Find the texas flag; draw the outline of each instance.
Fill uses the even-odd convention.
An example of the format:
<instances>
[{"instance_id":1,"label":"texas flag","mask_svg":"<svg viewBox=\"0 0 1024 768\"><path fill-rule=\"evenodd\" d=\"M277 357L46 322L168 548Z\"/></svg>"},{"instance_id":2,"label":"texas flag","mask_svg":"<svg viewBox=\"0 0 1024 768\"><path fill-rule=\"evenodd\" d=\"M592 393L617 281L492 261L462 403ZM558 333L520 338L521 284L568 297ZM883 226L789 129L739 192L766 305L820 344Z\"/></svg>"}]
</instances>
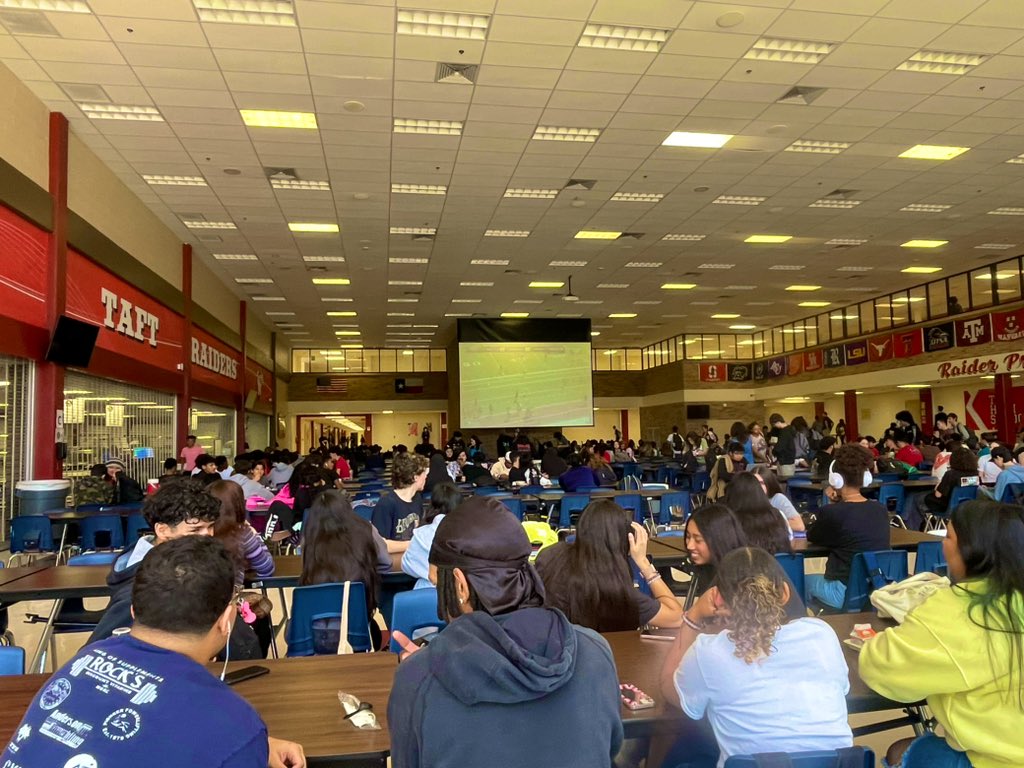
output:
<instances>
[{"instance_id":1,"label":"texas flag","mask_svg":"<svg viewBox=\"0 0 1024 768\"><path fill-rule=\"evenodd\" d=\"M894 355L893 337L890 333L885 335L868 338L868 356L870 362L878 362L892 359Z\"/></svg>"}]
</instances>

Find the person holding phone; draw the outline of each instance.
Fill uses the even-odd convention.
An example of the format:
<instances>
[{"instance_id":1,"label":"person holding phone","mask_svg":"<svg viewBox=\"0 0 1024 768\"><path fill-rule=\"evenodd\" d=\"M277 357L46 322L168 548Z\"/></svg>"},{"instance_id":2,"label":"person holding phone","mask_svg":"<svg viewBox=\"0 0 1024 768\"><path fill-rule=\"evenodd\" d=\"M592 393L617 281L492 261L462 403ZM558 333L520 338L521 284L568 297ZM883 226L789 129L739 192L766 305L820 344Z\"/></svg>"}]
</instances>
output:
<instances>
[{"instance_id":1,"label":"person holding phone","mask_svg":"<svg viewBox=\"0 0 1024 768\"><path fill-rule=\"evenodd\" d=\"M268 737L266 726L254 708L203 666L224 648L234 623L239 620L235 592L235 563L222 543L210 537L188 536L159 545L140 565L131 590L135 624L130 632L85 647L44 683L0 759L3 765L46 766L71 765L70 755L90 756L91 765L108 766L122 765L215 766L222 768L303 768L305 759L301 745ZM184 723L182 713L194 713Z\"/></svg>"},{"instance_id":2,"label":"person holding phone","mask_svg":"<svg viewBox=\"0 0 1024 768\"><path fill-rule=\"evenodd\" d=\"M573 623L602 632L633 630L641 626L676 627L681 624L682 609L678 601L647 557L648 534L644 527L630 520L628 512L610 499L592 501L581 513L574 543L561 542L540 551L535 565L543 580L547 594L547 604L562 611ZM635 585L631 563L648 587L651 594L642 593Z\"/></svg>"}]
</instances>

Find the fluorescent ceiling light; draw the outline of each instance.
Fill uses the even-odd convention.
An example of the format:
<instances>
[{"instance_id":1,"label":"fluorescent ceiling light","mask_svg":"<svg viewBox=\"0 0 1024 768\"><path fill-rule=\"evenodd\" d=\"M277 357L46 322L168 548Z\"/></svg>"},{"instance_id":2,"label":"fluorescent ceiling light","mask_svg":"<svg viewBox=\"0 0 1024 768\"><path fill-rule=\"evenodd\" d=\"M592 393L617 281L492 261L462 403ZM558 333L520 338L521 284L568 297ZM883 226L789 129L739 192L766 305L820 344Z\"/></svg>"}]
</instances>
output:
<instances>
[{"instance_id":1,"label":"fluorescent ceiling light","mask_svg":"<svg viewBox=\"0 0 1024 768\"><path fill-rule=\"evenodd\" d=\"M898 304L917 303L925 301L924 297L909 297L911 298L905 297L897 297L892 300L892 304ZM885 306L884 304L879 306Z\"/></svg>"},{"instance_id":2,"label":"fluorescent ceiling light","mask_svg":"<svg viewBox=\"0 0 1024 768\"><path fill-rule=\"evenodd\" d=\"M733 264L721 263L703 263L698 266L699 269L722 270L727 270L732 268L736 265Z\"/></svg>"},{"instance_id":3,"label":"fluorescent ceiling light","mask_svg":"<svg viewBox=\"0 0 1024 768\"><path fill-rule=\"evenodd\" d=\"M896 67L897 70L938 74L961 75L965 74L985 61L987 56L976 54L922 50L910 56L907 60Z\"/></svg>"},{"instance_id":4,"label":"fluorescent ceiling light","mask_svg":"<svg viewBox=\"0 0 1024 768\"><path fill-rule=\"evenodd\" d=\"M714 204L726 204L737 205L756 206L763 202L768 198L756 196L721 195L711 202Z\"/></svg>"},{"instance_id":5,"label":"fluorescent ceiling light","mask_svg":"<svg viewBox=\"0 0 1024 768\"><path fill-rule=\"evenodd\" d=\"M459 283L460 287L493 287L494 283L493 282L473 281L463 281Z\"/></svg>"},{"instance_id":6,"label":"fluorescent ceiling light","mask_svg":"<svg viewBox=\"0 0 1024 768\"><path fill-rule=\"evenodd\" d=\"M944 211L952 207L951 205L945 204L929 204L917 203L905 206L900 209L900 211L907 212L913 212L932 213Z\"/></svg>"},{"instance_id":7,"label":"fluorescent ceiling light","mask_svg":"<svg viewBox=\"0 0 1024 768\"><path fill-rule=\"evenodd\" d=\"M735 319L740 317L740 315L735 313L719 313L711 315L711 319Z\"/></svg>"},{"instance_id":8,"label":"fluorescent ceiling light","mask_svg":"<svg viewBox=\"0 0 1024 768\"><path fill-rule=\"evenodd\" d=\"M330 278L312 278L312 284L320 286L345 286L350 285L351 282L349 278L340 278L336 277Z\"/></svg>"},{"instance_id":9,"label":"fluorescent ceiling light","mask_svg":"<svg viewBox=\"0 0 1024 768\"><path fill-rule=\"evenodd\" d=\"M484 232L484 237L497 237L520 238L527 238L530 234L530 230L509 230L489 229Z\"/></svg>"},{"instance_id":10,"label":"fluorescent ceiling light","mask_svg":"<svg viewBox=\"0 0 1024 768\"><path fill-rule=\"evenodd\" d=\"M796 140L783 151L824 154L840 154L852 145L846 142L837 142L810 140Z\"/></svg>"},{"instance_id":11,"label":"fluorescent ceiling light","mask_svg":"<svg viewBox=\"0 0 1024 768\"><path fill-rule=\"evenodd\" d=\"M1017 272L1001 271L996 273L995 277L998 280L1008 279L1017 277L1020 274ZM992 275L987 273L976 276L975 279L982 280L992 280Z\"/></svg>"},{"instance_id":12,"label":"fluorescent ceiling light","mask_svg":"<svg viewBox=\"0 0 1024 768\"><path fill-rule=\"evenodd\" d=\"M807 207L816 208L845 209L851 209L861 204L862 201L856 200L823 198L812 203Z\"/></svg>"},{"instance_id":13,"label":"fluorescent ceiling light","mask_svg":"<svg viewBox=\"0 0 1024 768\"><path fill-rule=\"evenodd\" d=\"M390 227L389 233L393 235L436 235L436 228L432 227Z\"/></svg>"},{"instance_id":14,"label":"fluorescent ceiling light","mask_svg":"<svg viewBox=\"0 0 1024 768\"><path fill-rule=\"evenodd\" d=\"M744 243L775 244L779 244L787 242L792 239L792 236L786 235L751 235L745 239Z\"/></svg>"},{"instance_id":15,"label":"fluorescent ceiling light","mask_svg":"<svg viewBox=\"0 0 1024 768\"><path fill-rule=\"evenodd\" d=\"M996 215L1019 216L1024 215L1024 208L1018 207L1001 207L988 212L989 215Z\"/></svg>"},{"instance_id":16,"label":"fluorescent ceiling light","mask_svg":"<svg viewBox=\"0 0 1024 768\"><path fill-rule=\"evenodd\" d=\"M388 298L387 301L389 303L417 303L419 298Z\"/></svg>"},{"instance_id":17,"label":"fluorescent ceiling light","mask_svg":"<svg viewBox=\"0 0 1024 768\"><path fill-rule=\"evenodd\" d=\"M844 314L840 312L840 313L829 315L830 319L839 320L847 319L848 320L857 319L858 315L854 314Z\"/></svg>"},{"instance_id":18,"label":"fluorescent ceiling light","mask_svg":"<svg viewBox=\"0 0 1024 768\"><path fill-rule=\"evenodd\" d=\"M301 222L288 222L289 230L296 233L338 233L340 230L339 224L335 223Z\"/></svg>"},{"instance_id":19,"label":"fluorescent ceiling light","mask_svg":"<svg viewBox=\"0 0 1024 768\"><path fill-rule=\"evenodd\" d=\"M254 301L286 301L285 297L281 296L254 296L250 298Z\"/></svg>"},{"instance_id":20,"label":"fluorescent ceiling light","mask_svg":"<svg viewBox=\"0 0 1024 768\"><path fill-rule=\"evenodd\" d=\"M678 131L674 131L662 142L662 146L701 148L720 148L730 141L735 135Z\"/></svg>"},{"instance_id":21,"label":"fluorescent ceiling light","mask_svg":"<svg viewBox=\"0 0 1024 768\"><path fill-rule=\"evenodd\" d=\"M575 234L574 239L608 240L617 240L622 234L622 232L612 231L597 231L581 230Z\"/></svg>"},{"instance_id":22,"label":"fluorescent ceiling light","mask_svg":"<svg viewBox=\"0 0 1024 768\"><path fill-rule=\"evenodd\" d=\"M586 267L589 262L580 260L557 260L549 262L549 266L554 267Z\"/></svg>"},{"instance_id":23,"label":"fluorescent ceiling light","mask_svg":"<svg viewBox=\"0 0 1024 768\"><path fill-rule=\"evenodd\" d=\"M201 176L187 176L157 175L143 174L142 177L148 184L153 185L184 186L208 186L206 180Z\"/></svg>"},{"instance_id":24,"label":"fluorescent ceiling light","mask_svg":"<svg viewBox=\"0 0 1024 768\"><path fill-rule=\"evenodd\" d=\"M591 335L592 337L601 335L601 332L599 331L591 331Z\"/></svg>"},{"instance_id":25,"label":"fluorescent ceiling light","mask_svg":"<svg viewBox=\"0 0 1024 768\"><path fill-rule=\"evenodd\" d=\"M629 284L617 283L599 283L596 287L599 289L625 289L630 287Z\"/></svg>"},{"instance_id":26,"label":"fluorescent ceiling light","mask_svg":"<svg viewBox=\"0 0 1024 768\"><path fill-rule=\"evenodd\" d=\"M664 198L664 194L658 193L617 192L611 198L611 202L634 202L655 203L660 201Z\"/></svg>"},{"instance_id":27,"label":"fluorescent ceiling light","mask_svg":"<svg viewBox=\"0 0 1024 768\"><path fill-rule=\"evenodd\" d=\"M182 222L188 229L227 229L232 230L237 229L236 225L232 222L226 221L198 221L186 220Z\"/></svg>"},{"instance_id":28,"label":"fluorescent ceiling light","mask_svg":"<svg viewBox=\"0 0 1024 768\"><path fill-rule=\"evenodd\" d=\"M645 262L635 261L633 262L629 262L624 265L624 267L629 268L657 268L662 266L662 262Z\"/></svg>"},{"instance_id":29,"label":"fluorescent ceiling light","mask_svg":"<svg viewBox=\"0 0 1024 768\"><path fill-rule=\"evenodd\" d=\"M91 13L88 3L83 0L0 0L0 8L6 8L36 11L82 13Z\"/></svg>"},{"instance_id":30,"label":"fluorescent ceiling light","mask_svg":"<svg viewBox=\"0 0 1024 768\"><path fill-rule=\"evenodd\" d=\"M364 345L360 344L342 344L338 347L341 349L362 349Z\"/></svg>"},{"instance_id":31,"label":"fluorescent ceiling light","mask_svg":"<svg viewBox=\"0 0 1024 768\"><path fill-rule=\"evenodd\" d=\"M304 191L330 191L330 182L321 180L280 179L270 178L271 188L278 189Z\"/></svg>"},{"instance_id":32,"label":"fluorescent ceiling light","mask_svg":"<svg viewBox=\"0 0 1024 768\"><path fill-rule=\"evenodd\" d=\"M450 302L454 304L456 303L463 304L474 304L481 303L483 299L475 298L453 298Z\"/></svg>"},{"instance_id":33,"label":"fluorescent ceiling light","mask_svg":"<svg viewBox=\"0 0 1024 768\"><path fill-rule=\"evenodd\" d=\"M350 297L324 296L321 298L322 302L327 303L350 303L354 300Z\"/></svg>"},{"instance_id":34,"label":"fluorescent ceiling light","mask_svg":"<svg viewBox=\"0 0 1024 768\"><path fill-rule=\"evenodd\" d=\"M742 58L749 59L804 64L817 64L823 59L834 49L835 45L830 43L824 42L766 37L759 39Z\"/></svg>"},{"instance_id":35,"label":"fluorescent ceiling light","mask_svg":"<svg viewBox=\"0 0 1024 768\"><path fill-rule=\"evenodd\" d=\"M530 313L528 312L502 312L500 316L504 318L528 318Z\"/></svg>"},{"instance_id":36,"label":"fluorescent ceiling light","mask_svg":"<svg viewBox=\"0 0 1024 768\"><path fill-rule=\"evenodd\" d=\"M508 188L502 197L509 198L546 199L552 199L558 196L559 190L555 189L512 188Z\"/></svg>"},{"instance_id":37,"label":"fluorescent ceiling light","mask_svg":"<svg viewBox=\"0 0 1024 768\"><path fill-rule=\"evenodd\" d=\"M206 22L277 26L296 26L293 4L290 0L192 0L201 21Z\"/></svg>"},{"instance_id":38,"label":"fluorescent ceiling light","mask_svg":"<svg viewBox=\"0 0 1024 768\"><path fill-rule=\"evenodd\" d=\"M397 33L402 35L425 36L460 39L486 40L490 17L486 15L413 9L399 9L397 13Z\"/></svg>"},{"instance_id":39,"label":"fluorescent ceiling light","mask_svg":"<svg viewBox=\"0 0 1024 768\"><path fill-rule=\"evenodd\" d=\"M594 143L601 133L601 129L592 128L568 127L557 126L538 126L531 139L537 140L560 141Z\"/></svg>"},{"instance_id":40,"label":"fluorescent ceiling light","mask_svg":"<svg viewBox=\"0 0 1024 768\"><path fill-rule=\"evenodd\" d=\"M768 268L771 270L780 271L799 271L805 269L804 265L775 264Z\"/></svg>"},{"instance_id":41,"label":"fluorescent ceiling light","mask_svg":"<svg viewBox=\"0 0 1024 768\"><path fill-rule=\"evenodd\" d=\"M930 388L930 385L926 384L901 384L896 386L900 389L923 389Z\"/></svg>"},{"instance_id":42,"label":"fluorescent ceiling light","mask_svg":"<svg viewBox=\"0 0 1024 768\"><path fill-rule=\"evenodd\" d=\"M389 312L385 314L388 317L415 317L415 313L399 312Z\"/></svg>"},{"instance_id":43,"label":"fluorescent ceiling light","mask_svg":"<svg viewBox=\"0 0 1024 768\"><path fill-rule=\"evenodd\" d=\"M314 130L318 128L315 112L297 112L266 110L253 110L241 109L239 111L244 124L249 127L284 128Z\"/></svg>"},{"instance_id":44,"label":"fluorescent ceiling light","mask_svg":"<svg viewBox=\"0 0 1024 768\"><path fill-rule=\"evenodd\" d=\"M796 292L813 292L821 289L821 285L794 284L786 287L785 291Z\"/></svg>"},{"instance_id":45,"label":"fluorescent ceiling light","mask_svg":"<svg viewBox=\"0 0 1024 768\"><path fill-rule=\"evenodd\" d=\"M528 288L554 289L561 288L564 286L564 282L560 281L533 281L529 283Z\"/></svg>"},{"instance_id":46,"label":"fluorescent ceiling light","mask_svg":"<svg viewBox=\"0 0 1024 768\"><path fill-rule=\"evenodd\" d=\"M612 319L628 319L637 317L637 313L612 313L607 316Z\"/></svg>"},{"instance_id":47,"label":"fluorescent ceiling light","mask_svg":"<svg viewBox=\"0 0 1024 768\"><path fill-rule=\"evenodd\" d=\"M901 247L908 248L937 248L947 244L949 242L945 240L916 239L907 241L901 244Z\"/></svg>"},{"instance_id":48,"label":"fluorescent ceiling light","mask_svg":"<svg viewBox=\"0 0 1024 768\"><path fill-rule=\"evenodd\" d=\"M340 336L360 336L361 332L357 330L335 330L333 335Z\"/></svg>"},{"instance_id":49,"label":"fluorescent ceiling light","mask_svg":"<svg viewBox=\"0 0 1024 768\"><path fill-rule=\"evenodd\" d=\"M388 286L422 286L424 282L415 280L388 280Z\"/></svg>"},{"instance_id":50,"label":"fluorescent ceiling light","mask_svg":"<svg viewBox=\"0 0 1024 768\"><path fill-rule=\"evenodd\" d=\"M235 282L241 284L271 284L275 281L269 278L247 277L235 278Z\"/></svg>"},{"instance_id":51,"label":"fluorescent ceiling light","mask_svg":"<svg viewBox=\"0 0 1024 768\"><path fill-rule=\"evenodd\" d=\"M682 241L693 242L700 241L706 238L706 235L698 235L684 234L670 233L662 237L662 241Z\"/></svg>"},{"instance_id":52,"label":"fluorescent ceiling light","mask_svg":"<svg viewBox=\"0 0 1024 768\"><path fill-rule=\"evenodd\" d=\"M509 264L509 260L505 259L474 259L470 263L471 265L488 266L506 266Z\"/></svg>"},{"instance_id":53,"label":"fluorescent ceiling light","mask_svg":"<svg viewBox=\"0 0 1024 768\"><path fill-rule=\"evenodd\" d=\"M346 261L343 256L304 256L303 260L310 263L333 262L341 263Z\"/></svg>"},{"instance_id":54,"label":"fluorescent ceiling light","mask_svg":"<svg viewBox=\"0 0 1024 768\"><path fill-rule=\"evenodd\" d=\"M831 302L825 301L805 301L800 303L797 305L801 307L814 308L821 308L826 307L831 305Z\"/></svg>"},{"instance_id":55,"label":"fluorescent ceiling light","mask_svg":"<svg viewBox=\"0 0 1024 768\"><path fill-rule=\"evenodd\" d=\"M213 259L221 261L257 261L258 257L253 254L213 254Z\"/></svg>"},{"instance_id":56,"label":"fluorescent ceiling light","mask_svg":"<svg viewBox=\"0 0 1024 768\"><path fill-rule=\"evenodd\" d=\"M1024 154L1022 154L1004 161L1009 164L1024 164Z\"/></svg>"},{"instance_id":57,"label":"fluorescent ceiling light","mask_svg":"<svg viewBox=\"0 0 1024 768\"><path fill-rule=\"evenodd\" d=\"M395 118L393 122L393 133L400 133L459 136L462 132L463 126L461 121L436 120L401 118Z\"/></svg>"},{"instance_id":58,"label":"fluorescent ceiling light","mask_svg":"<svg viewBox=\"0 0 1024 768\"><path fill-rule=\"evenodd\" d=\"M859 246L869 241L867 239L845 238L835 238L825 242L826 245L839 246Z\"/></svg>"},{"instance_id":59,"label":"fluorescent ceiling light","mask_svg":"<svg viewBox=\"0 0 1024 768\"><path fill-rule=\"evenodd\" d=\"M941 271L942 267L929 267L913 266L902 269L901 272L909 274L933 274Z\"/></svg>"},{"instance_id":60,"label":"fluorescent ceiling light","mask_svg":"<svg viewBox=\"0 0 1024 768\"><path fill-rule=\"evenodd\" d=\"M403 257L389 257L389 263L396 264L429 264L429 259L425 258Z\"/></svg>"},{"instance_id":61,"label":"fluorescent ceiling light","mask_svg":"<svg viewBox=\"0 0 1024 768\"><path fill-rule=\"evenodd\" d=\"M473 315L470 313L445 313L443 317L454 318L466 317L470 317Z\"/></svg>"},{"instance_id":62,"label":"fluorescent ceiling light","mask_svg":"<svg viewBox=\"0 0 1024 768\"><path fill-rule=\"evenodd\" d=\"M1016 247L1016 244L1000 243L986 243L974 247L975 249L998 250L1007 250Z\"/></svg>"},{"instance_id":63,"label":"fluorescent ceiling light","mask_svg":"<svg viewBox=\"0 0 1024 768\"><path fill-rule=\"evenodd\" d=\"M578 47L586 47L657 53L668 38L670 31L662 29L599 24L587 24L578 43Z\"/></svg>"},{"instance_id":64,"label":"fluorescent ceiling light","mask_svg":"<svg viewBox=\"0 0 1024 768\"><path fill-rule=\"evenodd\" d=\"M934 160L943 161L952 159L968 151L971 148L962 147L931 145L915 145L897 156L906 159L913 159Z\"/></svg>"},{"instance_id":65,"label":"fluorescent ceiling light","mask_svg":"<svg viewBox=\"0 0 1024 768\"><path fill-rule=\"evenodd\" d=\"M668 290L689 290L695 288L697 284L689 283L665 283L661 285L661 289Z\"/></svg>"},{"instance_id":66,"label":"fluorescent ceiling light","mask_svg":"<svg viewBox=\"0 0 1024 768\"><path fill-rule=\"evenodd\" d=\"M757 328L757 326L752 324L734 324L729 326L729 329L734 330L753 330Z\"/></svg>"},{"instance_id":67,"label":"fluorescent ceiling light","mask_svg":"<svg viewBox=\"0 0 1024 768\"><path fill-rule=\"evenodd\" d=\"M415 184L409 183L391 183L391 193L396 194L402 193L409 194L438 195L446 195L447 189L446 185Z\"/></svg>"},{"instance_id":68,"label":"fluorescent ceiling light","mask_svg":"<svg viewBox=\"0 0 1024 768\"><path fill-rule=\"evenodd\" d=\"M520 299L513 302L513 303L518 305L519 304L543 304L543 300L534 300Z\"/></svg>"},{"instance_id":69,"label":"fluorescent ceiling light","mask_svg":"<svg viewBox=\"0 0 1024 768\"><path fill-rule=\"evenodd\" d=\"M77 105L84 114L91 119L138 121L163 122L164 119L159 111L155 107L145 106L104 104L81 103Z\"/></svg>"},{"instance_id":70,"label":"fluorescent ceiling light","mask_svg":"<svg viewBox=\"0 0 1024 768\"><path fill-rule=\"evenodd\" d=\"M268 316L295 316L296 313L292 311L267 311L265 314Z\"/></svg>"},{"instance_id":71,"label":"fluorescent ceiling light","mask_svg":"<svg viewBox=\"0 0 1024 768\"><path fill-rule=\"evenodd\" d=\"M868 266L851 265L847 266L840 267L835 271L846 272L864 272L871 271L873 267Z\"/></svg>"}]
</instances>

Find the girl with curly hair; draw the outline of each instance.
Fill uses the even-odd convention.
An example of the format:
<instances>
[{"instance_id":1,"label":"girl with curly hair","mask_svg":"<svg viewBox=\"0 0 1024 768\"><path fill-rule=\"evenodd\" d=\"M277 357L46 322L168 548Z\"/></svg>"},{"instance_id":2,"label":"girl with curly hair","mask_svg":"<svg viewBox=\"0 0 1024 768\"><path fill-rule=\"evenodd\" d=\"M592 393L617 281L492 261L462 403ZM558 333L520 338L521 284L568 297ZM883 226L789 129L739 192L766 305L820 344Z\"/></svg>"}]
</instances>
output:
<instances>
[{"instance_id":1,"label":"girl with curly hair","mask_svg":"<svg viewBox=\"0 0 1024 768\"><path fill-rule=\"evenodd\" d=\"M848 669L836 633L822 620L806 617L788 620L785 609L792 590L776 558L762 550L746 547L732 551L721 560L714 585L683 616L684 624L662 668L661 687L666 701L679 705L690 718L699 719L707 714L721 752L719 767L731 756L757 753L836 749L852 745L845 697L849 689Z\"/></svg>"}]
</instances>

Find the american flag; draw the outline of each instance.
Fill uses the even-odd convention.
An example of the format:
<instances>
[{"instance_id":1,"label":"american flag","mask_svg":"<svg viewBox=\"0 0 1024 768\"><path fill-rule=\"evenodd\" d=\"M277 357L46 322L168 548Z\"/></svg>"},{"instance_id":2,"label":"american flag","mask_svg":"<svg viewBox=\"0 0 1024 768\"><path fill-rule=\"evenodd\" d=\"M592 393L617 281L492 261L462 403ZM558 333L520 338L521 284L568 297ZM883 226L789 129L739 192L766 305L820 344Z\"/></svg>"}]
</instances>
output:
<instances>
[{"instance_id":1,"label":"american flag","mask_svg":"<svg viewBox=\"0 0 1024 768\"><path fill-rule=\"evenodd\" d=\"M316 391L319 393L345 393L348 389L348 381L347 377L337 376L318 376L316 382Z\"/></svg>"}]
</instances>

